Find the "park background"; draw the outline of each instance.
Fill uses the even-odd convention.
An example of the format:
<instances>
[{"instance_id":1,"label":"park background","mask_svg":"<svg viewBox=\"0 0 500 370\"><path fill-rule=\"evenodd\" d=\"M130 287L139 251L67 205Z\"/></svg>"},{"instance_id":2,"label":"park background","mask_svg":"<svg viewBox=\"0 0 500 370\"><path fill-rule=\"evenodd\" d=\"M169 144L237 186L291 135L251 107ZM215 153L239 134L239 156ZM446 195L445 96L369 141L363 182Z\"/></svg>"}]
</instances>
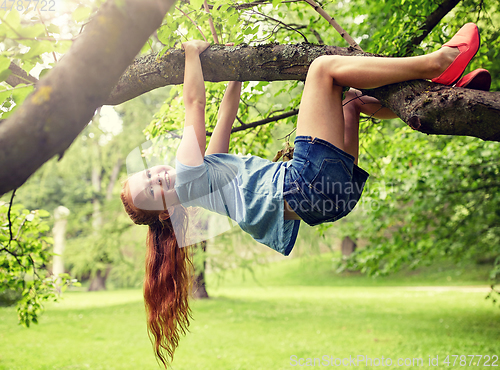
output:
<instances>
[{"instance_id":1,"label":"park background","mask_svg":"<svg viewBox=\"0 0 500 370\"><path fill-rule=\"evenodd\" d=\"M500 280L500 227L500 158L498 143L467 137L425 135L413 131L400 120L382 121L365 116L361 123L360 165L371 174L362 201L351 215L338 223L312 228L302 224L298 243L289 257L280 256L234 228L196 248L195 271L205 279L207 298L192 300L193 318L188 335L182 338L173 363L173 369L279 369L291 367L290 355L299 358L365 356L375 358L422 358L427 365L429 358L466 355L500 356L500 319L497 293L489 287ZM127 177L126 156L142 142L180 129L183 115L181 86L166 86L119 105L102 107L62 157L50 160L20 188L0 198L0 240L2 248L0 271L0 369L158 369L147 334L141 287L144 273L145 227L134 226L123 211L119 197L121 183ZM467 71L488 67L493 77L492 91L498 91L500 18L496 1L444 1L439 5L451 8L434 28L424 31L421 26L436 12L437 2L421 0L388 0L377 4L354 0L320 3L327 13L334 16L365 51L397 56L416 55L435 50L469 20L479 23L483 44ZM6 69L12 60L36 78L44 76L60 60L87 21L101 7L102 1L58 2L57 13L0 11L2 45L0 63L2 81L7 79ZM305 2L274 1L232 4L222 3L210 10L222 42L295 44L301 42L348 46L338 33ZM236 127L298 108L302 83L295 81L245 82ZM140 53L165 52L184 40L202 37L193 20L209 38L208 15L199 9L200 2L176 4L181 10L171 11ZM12 243L11 229L27 253L23 262L28 265L31 256L41 279L49 278L53 267L55 209L62 206L70 211L60 213L65 227L64 272L81 283L67 288L57 302L51 302L50 279L38 285L31 269L21 269L5 251ZM296 116L238 131L232 137L231 152L272 158L292 135ZM8 118L33 88L30 84L11 90L1 81L2 119ZM207 130L212 131L225 83L207 83ZM342 241L356 241L356 252L341 254ZM466 366L483 366L486 359L468 356ZM464 368L459 357L454 367L439 363L442 368ZM425 38L416 43L414 36L425 33Z\"/></svg>"}]
</instances>

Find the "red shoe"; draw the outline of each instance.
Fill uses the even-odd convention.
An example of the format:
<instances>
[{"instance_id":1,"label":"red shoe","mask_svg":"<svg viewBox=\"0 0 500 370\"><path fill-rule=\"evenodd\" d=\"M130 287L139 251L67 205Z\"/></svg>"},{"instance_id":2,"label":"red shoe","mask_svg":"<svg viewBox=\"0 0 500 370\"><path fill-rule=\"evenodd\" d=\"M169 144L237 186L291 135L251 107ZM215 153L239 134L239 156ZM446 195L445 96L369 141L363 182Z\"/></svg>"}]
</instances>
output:
<instances>
[{"instance_id":1,"label":"red shoe","mask_svg":"<svg viewBox=\"0 0 500 370\"><path fill-rule=\"evenodd\" d=\"M448 85L453 85L460 77L470 61L478 51L480 44L480 37L478 27L473 23L468 23L463 26L451 40L442 46L454 47L458 47L460 53L451 64L439 77L432 79L432 82Z\"/></svg>"},{"instance_id":2,"label":"red shoe","mask_svg":"<svg viewBox=\"0 0 500 370\"><path fill-rule=\"evenodd\" d=\"M489 91L491 84L491 76L488 70L484 69L476 69L466 75L457 82L455 86L460 87L472 89L485 91Z\"/></svg>"}]
</instances>

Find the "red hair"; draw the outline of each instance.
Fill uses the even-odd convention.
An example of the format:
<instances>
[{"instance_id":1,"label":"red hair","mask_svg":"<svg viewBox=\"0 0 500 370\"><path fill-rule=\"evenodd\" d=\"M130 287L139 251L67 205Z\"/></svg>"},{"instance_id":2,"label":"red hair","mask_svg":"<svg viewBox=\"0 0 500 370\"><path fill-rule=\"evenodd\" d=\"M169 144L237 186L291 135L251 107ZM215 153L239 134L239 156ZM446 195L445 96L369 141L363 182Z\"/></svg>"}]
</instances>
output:
<instances>
[{"instance_id":1,"label":"red hair","mask_svg":"<svg viewBox=\"0 0 500 370\"><path fill-rule=\"evenodd\" d=\"M121 195L121 199L127 213L134 223L149 226L147 237L146 268L144 286L144 294L147 317L148 332L153 343L156 355L165 367L172 361L174 352L178 344L180 335L186 333L191 315L188 300L192 285L193 277L193 266L190 256L190 250L184 245L187 223L187 212L185 208L179 205L170 209L171 214L167 211L148 211L139 209L134 206L131 197L128 181L125 181ZM176 227L174 232L174 223Z\"/></svg>"}]
</instances>

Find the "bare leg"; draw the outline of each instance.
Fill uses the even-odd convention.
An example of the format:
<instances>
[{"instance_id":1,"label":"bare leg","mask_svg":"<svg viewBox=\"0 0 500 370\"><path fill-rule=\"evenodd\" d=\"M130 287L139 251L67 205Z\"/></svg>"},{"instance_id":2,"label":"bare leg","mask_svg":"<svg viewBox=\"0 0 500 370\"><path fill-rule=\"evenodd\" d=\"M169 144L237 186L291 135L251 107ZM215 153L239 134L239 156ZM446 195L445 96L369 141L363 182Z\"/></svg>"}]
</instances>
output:
<instances>
[{"instance_id":1,"label":"bare leg","mask_svg":"<svg viewBox=\"0 0 500 370\"><path fill-rule=\"evenodd\" d=\"M357 97L356 90L350 89L346 94L346 96L343 102L344 126L344 151L354 156L356 165L358 163L359 147L359 121L361 110L361 105Z\"/></svg>"},{"instance_id":2,"label":"bare leg","mask_svg":"<svg viewBox=\"0 0 500 370\"><path fill-rule=\"evenodd\" d=\"M346 138L349 149L357 158L357 131L359 115L355 110L344 110L341 103L342 86L348 86L359 88L372 88L413 79L431 79L440 75L454 59L458 53L458 49L445 47L436 52L427 55L407 58L393 58L334 56L323 56L318 58L311 64L306 81L298 118L297 131L298 136L308 136L321 138L331 143L341 149L346 150ZM344 114L348 115L348 120L344 119ZM389 113L385 111L381 113Z\"/></svg>"},{"instance_id":3,"label":"bare leg","mask_svg":"<svg viewBox=\"0 0 500 370\"><path fill-rule=\"evenodd\" d=\"M356 165L358 163L359 141L359 121L361 113L375 118L384 119L391 119L399 117L389 109L383 106L378 99L369 96L365 96L358 90L351 88L346 94L342 104L345 124L344 125L344 151L354 156Z\"/></svg>"}]
</instances>

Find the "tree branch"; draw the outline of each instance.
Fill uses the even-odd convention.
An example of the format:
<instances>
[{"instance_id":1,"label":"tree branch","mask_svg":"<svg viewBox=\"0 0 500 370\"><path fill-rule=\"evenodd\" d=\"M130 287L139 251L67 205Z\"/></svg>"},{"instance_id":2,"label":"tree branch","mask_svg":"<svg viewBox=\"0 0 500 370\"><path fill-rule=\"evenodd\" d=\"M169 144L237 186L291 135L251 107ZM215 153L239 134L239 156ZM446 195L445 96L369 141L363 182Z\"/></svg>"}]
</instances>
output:
<instances>
[{"instance_id":1,"label":"tree branch","mask_svg":"<svg viewBox=\"0 0 500 370\"><path fill-rule=\"evenodd\" d=\"M11 215L11 211L15 194L17 190L17 189L18 188L14 189L11 195L7 216L9 227L10 241L13 240L12 226Z\"/></svg>"},{"instance_id":2,"label":"tree branch","mask_svg":"<svg viewBox=\"0 0 500 370\"><path fill-rule=\"evenodd\" d=\"M270 117L250 123L246 124L241 122L238 118L238 120L241 124L240 126L232 128L231 133L242 131L253 128L273 122L296 115L297 115L299 111L298 109L294 109L294 110L278 115ZM212 132L207 132L206 135L208 136L212 136Z\"/></svg>"},{"instance_id":3,"label":"tree branch","mask_svg":"<svg viewBox=\"0 0 500 370\"><path fill-rule=\"evenodd\" d=\"M322 9L320 5L313 0L303 0L313 7L315 11L319 13L322 17L328 21L341 36L348 43L350 47L363 51L362 49L346 31L340 25L334 18L330 16Z\"/></svg>"},{"instance_id":4,"label":"tree branch","mask_svg":"<svg viewBox=\"0 0 500 370\"><path fill-rule=\"evenodd\" d=\"M410 125L421 132L433 134L462 135L477 137L485 140L500 141L500 122L497 118L500 114L500 92L485 92L460 88L453 88L424 81L413 81L364 91L364 94L376 97L387 107L391 109ZM355 49L307 44L287 45L275 45L248 46L242 45L235 47L213 46L201 55L204 76L206 81L218 82L223 81L264 81L287 80L304 80L311 62L321 55L354 55L370 57L375 55L361 52ZM173 49L168 51L157 61L155 55L146 56L135 61L122 77L106 104L118 104L152 89L171 84L179 84L183 83L184 54L181 50Z\"/></svg>"},{"instance_id":5,"label":"tree branch","mask_svg":"<svg viewBox=\"0 0 500 370\"><path fill-rule=\"evenodd\" d=\"M416 80L385 86L370 90L360 90L365 94L379 99L384 106L388 107L413 129L427 134L467 136L477 137L489 141L500 141L500 97L500 92L488 92L455 87L451 87L422 80Z\"/></svg>"},{"instance_id":6,"label":"tree branch","mask_svg":"<svg viewBox=\"0 0 500 370\"><path fill-rule=\"evenodd\" d=\"M352 55L373 56L373 54L359 52L358 50L333 46L316 45L304 43L293 45L287 45L271 44L255 46L242 45L236 46L212 46L200 56L202 62L205 81L217 82L226 81L264 81L287 80L304 80L308 69L313 60L322 55ZM116 105L136 97L151 90L164 86L182 84L184 71L184 52L180 49L169 49L159 60L156 54L152 54L138 58L127 69L110 95L105 104Z\"/></svg>"},{"instance_id":7,"label":"tree branch","mask_svg":"<svg viewBox=\"0 0 500 370\"><path fill-rule=\"evenodd\" d=\"M448 13L462 0L445 0L440 4L439 4L436 10L427 16L425 20L419 29L420 32L416 32L414 37L410 39L408 44L402 56L407 56L412 54L414 50Z\"/></svg>"},{"instance_id":8,"label":"tree branch","mask_svg":"<svg viewBox=\"0 0 500 370\"><path fill-rule=\"evenodd\" d=\"M21 83L26 84L31 84L31 83L35 84L39 81L36 78L30 75L21 68L14 63L12 61L8 69L12 72L7 78L6 81L10 86L14 87Z\"/></svg>"},{"instance_id":9,"label":"tree branch","mask_svg":"<svg viewBox=\"0 0 500 370\"><path fill-rule=\"evenodd\" d=\"M206 13L208 13L208 18L209 24L213 39L215 44L219 44L218 36L217 35L213 21L211 16L209 7L207 1L208 0L204 0L204 8Z\"/></svg>"}]
</instances>

